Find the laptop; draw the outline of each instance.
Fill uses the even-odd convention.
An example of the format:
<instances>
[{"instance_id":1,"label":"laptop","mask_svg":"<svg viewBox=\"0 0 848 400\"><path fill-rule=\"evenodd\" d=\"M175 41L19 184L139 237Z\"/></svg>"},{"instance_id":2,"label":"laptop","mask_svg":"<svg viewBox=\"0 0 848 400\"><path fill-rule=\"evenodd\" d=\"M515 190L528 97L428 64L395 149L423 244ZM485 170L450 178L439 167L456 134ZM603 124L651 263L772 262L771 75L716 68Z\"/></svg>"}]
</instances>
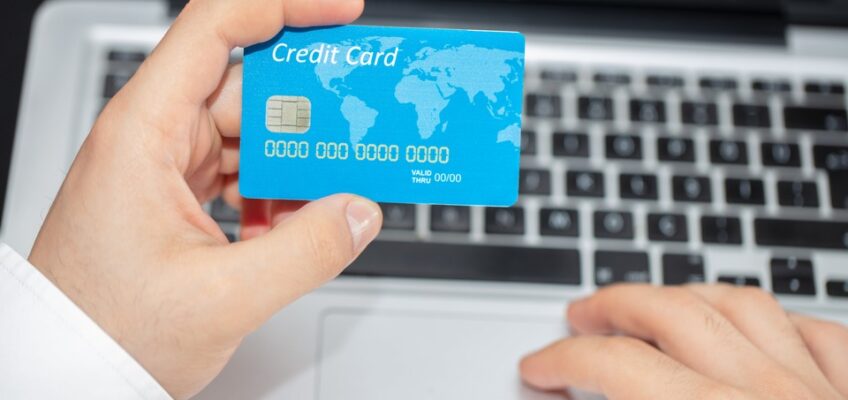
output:
<instances>
[{"instance_id":1,"label":"laptop","mask_svg":"<svg viewBox=\"0 0 848 400\"><path fill-rule=\"evenodd\" d=\"M569 301L616 282L649 282L660 286L703 281L758 286L774 293L787 308L848 323L848 96L848 0L755 0L479 1L368 0L362 24L519 30L527 36L527 54L519 201L511 208L494 208L383 204L385 218L382 236L337 280L291 305L245 341L223 373L198 397L204 399L469 399L549 399L522 386L517 374L518 359L524 354L569 333L562 312ZM5 200L0 239L26 254L74 155L102 107L134 73L182 6L178 1L65 0L45 3L35 18ZM217 200L207 207L233 241L238 240L238 213Z\"/></svg>"}]
</instances>

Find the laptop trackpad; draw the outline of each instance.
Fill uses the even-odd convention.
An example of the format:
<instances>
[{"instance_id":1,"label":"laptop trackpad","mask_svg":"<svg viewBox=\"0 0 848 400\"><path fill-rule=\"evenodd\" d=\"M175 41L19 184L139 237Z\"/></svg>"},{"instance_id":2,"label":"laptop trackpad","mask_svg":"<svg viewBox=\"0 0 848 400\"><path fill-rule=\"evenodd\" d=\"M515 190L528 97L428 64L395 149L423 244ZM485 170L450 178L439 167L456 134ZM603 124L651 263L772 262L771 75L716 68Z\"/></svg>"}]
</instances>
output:
<instances>
[{"instance_id":1,"label":"laptop trackpad","mask_svg":"<svg viewBox=\"0 0 848 400\"><path fill-rule=\"evenodd\" d=\"M489 400L542 399L561 399L562 397L537 393L522 386L518 374L518 362L523 355L565 335L563 320L514 317L412 312L384 312L340 310L329 312L322 321L321 340L321 360L317 396L319 400L384 399L463 399L484 398Z\"/></svg>"}]
</instances>

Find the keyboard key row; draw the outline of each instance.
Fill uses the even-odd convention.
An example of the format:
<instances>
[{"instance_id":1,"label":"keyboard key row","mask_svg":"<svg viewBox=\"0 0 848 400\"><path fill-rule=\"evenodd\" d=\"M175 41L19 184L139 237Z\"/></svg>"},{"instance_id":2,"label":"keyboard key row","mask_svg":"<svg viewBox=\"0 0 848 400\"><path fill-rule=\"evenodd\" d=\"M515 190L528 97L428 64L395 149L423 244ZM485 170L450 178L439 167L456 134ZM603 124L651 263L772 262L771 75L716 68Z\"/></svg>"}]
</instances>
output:
<instances>
[{"instance_id":1,"label":"keyboard key row","mask_svg":"<svg viewBox=\"0 0 848 400\"><path fill-rule=\"evenodd\" d=\"M782 206L812 208L819 207L817 183L810 181L778 181L777 186L778 203ZM742 179L730 178L725 180L725 199L729 204L752 205L765 205L765 190L763 181L758 179ZM672 181L672 194L675 201L704 203L712 201L711 187L708 177L688 176L673 176ZM619 179L619 193L621 199L646 200L656 200L658 196L658 185L656 176L641 174L620 174ZM567 175L567 195L577 197L602 197L604 194L602 174L598 172L578 171L570 171ZM551 176L548 170L524 169L520 173L520 193L524 195L551 195Z\"/></svg>"},{"instance_id":2,"label":"keyboard key row","mask_svg":"<svg viewBox=\"0 0 848 400\"><path fill-rule=\"evenodd\" d=\"M788 78L753 78L751 82L751 88L754 92L783 94L792 92L793 84ZM836 81L805 81L802 88L807 94L818 95L840 96L845 94L845 87L843 83ZM681 75L648 73L645 78L645 84L651 89L678 89L685 86L685 80ZM713 91L735 91L739 85L735 78L727 76L705 76L698 79L697 84L701 89ZM625 86L634 82L630 74L619 72L597 72L592 75L593 82L599 85L608 86ZM557 83L574 83L578 81L578 75L576 71L567 69L552 69L548 68L541 71L540 76L542 80Z\"/></svg>"},{"instance_id":3,"label":"keyboard key row","mask_svg":"<svg viewBox=\"0 0 848 400\"><path fill-rule=\"evenodd\" d=\"M848 223L844 222L765 218L754 218L753 231L756 244L764 246L843 250L848 248ZM705 215L700 218L700 236L704 243L728 245L740 245L743 241L742 221L737 217ZM649 240L664 242L685 242L689 240L688 218L683 214L667 213L649 213L646 218L647 232ZM601 210L593 213L593 234L596 239L634 239L636 226L633 216L630 212ZM580 237L580 218L577 210L545 207L539 210L539 233L543 236ZM504 235L521 235L526 233L525 209L518 207L505 208L485 208L485 230L487 234ZM471 229L471 208L455 206L433 206L430 210L430 229L435 232L449 232L468 233ZM413 230L416 225L416 206L405 204L381 204L384 214L384 228L388 230ZM211 214L218 222L239 223L238 213L218 200L212 204Z\"/></svg>"},{"instance_id":4,"label":"keyboard key row","mask_svg":"<svg viewBox=\"0 0 848 400\"><path fill-rule=\"evenodd\" d=\"M780 206L788 207L819 208L818 187L815 181L781 180L777 182L777 201ZM761 179L727 178L724 182L725 201L730 204L747 205L766 205L765 184ZM682 202L709 203L713 198L710 178L703 176L672 176L671 181L672 200ZM566 172L566 194L571 197L582 197L597 198L605 196L604 175L600 172L576 170ZM619 198L627 200L656 200L658 196L658 181L656 175L640 174L620 174L619 179ZM536 177L526 182L521 183L520 188L531 186L544 188L544 195L550 194L550 174L546 171L534 170L521 175ZM832 194L835 200L841 201L848 197L847 188L840 191L838 187ZM538 193L528 189L521 190L521 194L530 195ZM834 207L842 208L844 204L835 203ZM840 183L842 188L848 186L848 182ZM848 177L848 173L839 176Z\"/></svg>"},{"instance_id":5,"label":"keyboard key row","mask_svg":"<svg viewBox=\"0 0 848 400\"><path fill-rule=\"evenodd\" d=\"M471 229L471 215L469 207L457 206L430 206L430 229L435 232L447 232L468 233ZM540 213L541 235L564 236L578 236L579 222L576 210L543 208ZM508 208L489 208L486 212L486 232L494 234L524 234L524 210L519 207ZM780 205L792 207L817 207L819 203L815 182L781 181L778 185L778 197ZM650 214L648 224L649 239L656 240L686 241L686 222L682 215L658 215ZM673 178L673 192L675 199L680 201L711 202L710 186L707 177L677 176ZM627 213L602 213L596 216L596 236L611 238L616 237L633 238L632 217ZM706 217L702 220L704 241L715 243L742 243L737 222L728 222L726 218L713 218ZM384 229L413 231L416 226L416 206L409 204L383 203ZM757 180L728 179L725 183L736 189L728 196L735 196L729 201L744 204L760 203L762 196L762 182ZM225 204L220 199L213 202L210 213L217 222L239 223L239 213ZM647 178L645 183L629 184L638 187L646 186L648 192L655 193L655 176L621 175L622 181ZM595 186L599 175L588 174L574 179L579 182L591 180L581 185ZM844 240L840 237L838 243L824 246L841 248L844 244L848 247L848 236ZM798 247L808 247L802 244Z\"/></svg>"},{"instance_id":6,"label":"keyboard key row","mask_svg":"<svg viewBox=\"0 0 848 400\"><path fill-rule=\"evenodd\" d=\"M848 130L848 117L844 108L798 106L787 106L782 109L784 123L787 129L842 132ZM765 129L773 126L769 106L762 104L733 104L731 115L732 122L736 127ZM578 119L590 121L611 121L615 119L615 109L613 99L609 97L589 96L582 96L577 99ZM707 126L717 126L720 120L717 103L684 101L680 107L681 122L688 125ZM667 106L663 101L654 99L632 99L629 103L629 117L632 122L655 123L667 123ZM528 94L526 101L526 112L528 116L544 118L561 118L563 114L563 101L560 96L549 94Z\"/></svg>"},{"instance_id":7,"label":"keyboard key row","mask_svg":"<svg viewBox=\"0 0 848 400\"><path fill-rule=\"evenodd\" d=\"M578 210L546 207L539 210L539 232L542 236L559 237L580 237L580 222ZM632 213L621 211L596 211L593 215L593 234L595 238L629 240L635 237L635 223ZM687 217L683 214L651 213L647 215L647 237L652 241L685 242L689 240ZM525 209L518 207L507 208L485 208L485 233L495 235L522 235L526 233L526 220ZM701 220L701 238L705 243L726 244L742 244L741 221L734 217L719 217L703 216ZM435 232L469 233L471 228L470 209L466 207L450 206L432 206L430 214L430 229ZM413 230L415 226L415 206L400 204L383 204L384 214L384 229L393 230Z\"/></svg>"},{"instance_id":8,"label":"keyboard key row","mask_svg":"<svg viewBox=\"0 0 848 400\"><path fill-rule=\"evenodd\" d=\"M352 275L369 275L546 283L581 285L580 253L574 249L410 242L377 240L345 273ZM649 256L645 252L597 250L594 254L594 282L598 287L618 282L651 282ZM809 259L773 258L770 264L772 290L775 294L813 296L816 292L813 264ZM661 256L662 283L672 285L705 281L705 261L699 254L668 253ZM541 234L574 237L579 236L579 218L576 210L545 208L540 210ZM648 214L649 239L664 241L686 241L686 217L681 214ZM594 214L595 237L619 238L632 237L633 223L632 214L624 212L599 211ZM432 206L431 219L434 231L469 232L470 215L468 207ZM708 236L720 243L739 242L739 220L735 218L703 217L705 242ZM516 226L516 221L523 221L523 212L515 209L489 209L486 214L503 226ZM218 199L212 206L213 215L221 222L238 222L238 214ZM848 280L830 280L825 283L825 291L830 297L848 298ZM738 285L761 285L757 276L723 274L718 277L718 281ZM776 229L782 231L799 221L757 220L757 231ZM403 205L384 205L384 210L405 216L402 220L409 221L408 215L414 215L414 207ZM835 225L807 225L794 239L825 229L825 234L834 232ZM848 234L848 224L841 224L837 233ZM235 235L227 234L231 242L237 241ZM508 210L498 214L497 210Z\"/></svg>"},{"instance_id":9,"label":"keyboard key row","mask_svg":"<svg viewBox=\"0 0 848 400\"><path fill-rule=\"evenodd\" d=\"M754 238L757 244L767 246L831 249L848 249L848 223L838 222L756 218L754 222ZM701 216L700 221L700 238L704 243L728 245L739 245L743 243L743 230L740 218L725 216ZM653 241L668 242L687 242L690 238L687 218L684 214L648 213L646 222L648 238ZM635 237L635 222L632 213L620 211L596 211L593 215L593 233L595 238L629 240ZM539 213L539 233L544 236L576 237L580 235L580 221L577 210L572 209L542 208ZM526 221L525 210L520 207L505 208L486 208L485 213L485 233L495 235L522 235L526 233ZM430 228L435 232L450 232L469 233L471 228L470 211L467 207L440 206L431 208ZM384 228L391 230L414 230L415 207L407 205L384 204Z\"/></svg>"},{"instance_id":10,"label":"keyboard key row","mask_svg":"<svg viewBox=\"0 0 848 400\"><path fill-rule=\"evenodd\" d=\"M797 168L801 166L802 159L800 147L797 143L775 142L762 142L760 146L762 165L772 167ZM663 162L694 163L696 159L696 145L692 139L672 137L659 137L656 141L656 149L657 159ZM709 145L709 161L716 164L745 166L749 163L749 150L746 142L730 140L710 140ZM555 157L576 158L588 158L590 154L590 142L588 134L579 132L555 132L552 137L552 152ZM644 156L642 137L634 135L606 135L604 141L606 158L616 160L642 160ZM815 156L818 164L823 168L848 170L848 147L836 146L816 146L816 149L823 148L832 150L818 150ZM527 138L523 139L522 154L537 154L535 131L524 131L523 133ZM832 160L823 160L827 157L832 157ZM832 156L828 155L835 152L839 154Z\"/></svg>"}]
</instances>

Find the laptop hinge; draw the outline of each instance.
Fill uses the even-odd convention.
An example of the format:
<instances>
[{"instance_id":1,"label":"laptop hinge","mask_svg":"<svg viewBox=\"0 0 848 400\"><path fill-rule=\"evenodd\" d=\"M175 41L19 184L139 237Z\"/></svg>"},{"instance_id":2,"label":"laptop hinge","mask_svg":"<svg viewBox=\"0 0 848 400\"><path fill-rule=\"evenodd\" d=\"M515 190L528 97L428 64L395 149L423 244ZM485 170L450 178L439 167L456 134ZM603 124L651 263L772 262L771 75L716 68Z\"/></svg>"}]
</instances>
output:
<instances>
[{"instance_id":1,"label":"laptop hinge","mask_svg":"<svg viewBox=\"0 0 848 400\"><path fill-rule=\"evenodd\" d=\"M169 17L174 18L180 13L185 6L189 0L168 0L168 7Z\"/></svg>"}]
</instances>

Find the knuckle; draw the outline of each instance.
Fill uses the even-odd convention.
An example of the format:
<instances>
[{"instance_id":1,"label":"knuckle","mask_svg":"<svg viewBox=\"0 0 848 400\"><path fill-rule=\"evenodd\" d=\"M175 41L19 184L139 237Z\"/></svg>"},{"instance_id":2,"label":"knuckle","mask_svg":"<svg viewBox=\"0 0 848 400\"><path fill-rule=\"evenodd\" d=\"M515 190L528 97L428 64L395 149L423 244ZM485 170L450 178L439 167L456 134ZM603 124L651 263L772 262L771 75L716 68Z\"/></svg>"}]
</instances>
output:
<instances>
[{"instance_id":1,"label":"knuckle","mask_svg":"<svg viewBox=\"0 0 848 400\"><path fill-rule=\"evenodd\" d=\"M694 295L688 290L682 287L669 287L664 289L664 295L668 301L668 303L686 309L698 308L699 309L704 307L704 302Z\"/></svg>"},{"instance_id":2,"label":"knuckle","mask_svg":"<svg viewBox=\"0 0 848 400\"><path fill-rule=\"evenodd\" d=\"M774 296L767 292L759 288L753 287L738 288L738 300L750 303L760 307L775 307L778 303Z\"/></svg>"},{"instance_id":3,"label":"knuckle","mask_svg":"<svg viewBox=\"0 0 848 400\"><path fill-rule=\"evenodd\" d=\"M783 309L774 296L760 288L746 287L744 288L732 288L721 298L716 306L720 311L732 319L749 317L753 315L765 313L777 313L784 314Z\"/></svg>"},{"instance_id":4,"label":"knuckle","mask_svg":"<svg viewBox=\"0 0 848 400\"><path fill-rule=\"evenodd\" d=\"M709 334L721 337L726 337L731 332L733 332L732 326L728 320L719 313L713 310L708 310L704 313L703 320L705 329Z\"/></svg>"}]
</instances>

